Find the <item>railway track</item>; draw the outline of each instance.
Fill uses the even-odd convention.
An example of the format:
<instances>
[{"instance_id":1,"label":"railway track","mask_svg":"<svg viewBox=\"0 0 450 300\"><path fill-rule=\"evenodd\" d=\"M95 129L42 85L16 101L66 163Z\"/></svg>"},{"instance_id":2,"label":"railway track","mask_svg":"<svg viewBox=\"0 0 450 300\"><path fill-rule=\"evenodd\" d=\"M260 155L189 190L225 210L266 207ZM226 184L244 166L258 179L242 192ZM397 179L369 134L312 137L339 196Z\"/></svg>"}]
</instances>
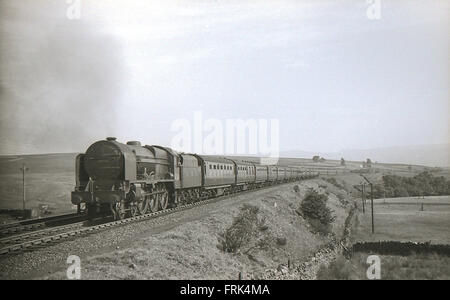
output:
<instances>
[{"instance_id":1,"label":"railway track","mask_svg":"<svg viewBox=\"0 0 450 300\"><path fill-rule=\"evenodd\" d=\"M56 243L65 240L101 231L105 229L112 228L156 218L162 216L189 209L194 207L208 204L227 199L236 196L247 194L255 191L259 191L274 187L273 185L232 194L220 196L193 203L171 208L165 210L120 220L108 222L96 225L84 226L86 222L78 222L73 224L65 225L23 234L16 236L0 239L0 256L27 251L32 251L37 248ZM277 186L294 182L296 181L274 185Z\"/></svg>"},{"instance_id":2,"label":"railway track","mask_svg":"<svg viewBox=\"0 0 450 300\"><path fill-rule=\"evenodd\" d=\"M69 214L57 215L44 218L25 220L17 222L7 224L0 226L0 239L25 232L35 231L41 229L63 225L75 222L80 221L86 220L86 217L77 213L71 213Z\"/></svg>"},{"instance_id":3,"label":"railway track","mask_svg":"<svg viewBox=\"0 0 450 300\"><path fill-rule=\"evenodd\" d=\"M0 239L0 248L3 248L5 246L19 244L34 240L39 238L43 238L57 234L58 234L64 231L70 231L77 228L81 227L85 224L84 220L83 222L77 222L72 224L59 226L53 228L49 228L35 231L31 232L12 236Z\"/></svg>"}]
</instances>

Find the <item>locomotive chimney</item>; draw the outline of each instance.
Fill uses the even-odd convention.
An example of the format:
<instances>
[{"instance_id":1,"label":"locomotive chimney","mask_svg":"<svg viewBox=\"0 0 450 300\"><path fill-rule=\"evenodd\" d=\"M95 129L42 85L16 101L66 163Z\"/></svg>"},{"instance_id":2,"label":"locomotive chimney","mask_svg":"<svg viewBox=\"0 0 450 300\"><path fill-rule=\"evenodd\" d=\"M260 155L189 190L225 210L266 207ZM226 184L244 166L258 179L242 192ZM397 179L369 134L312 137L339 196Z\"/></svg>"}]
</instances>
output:
<instances>
[{"instance_id":1,"label":"locomotive chimney","mask_svg":"<svg viewBox=\"0 0 450 300\"><path fill-rule=\"evenodd\" d=\"M109 141L116 141L116 137L107 137L106 140Z\"/></svg>"}]
</instances>

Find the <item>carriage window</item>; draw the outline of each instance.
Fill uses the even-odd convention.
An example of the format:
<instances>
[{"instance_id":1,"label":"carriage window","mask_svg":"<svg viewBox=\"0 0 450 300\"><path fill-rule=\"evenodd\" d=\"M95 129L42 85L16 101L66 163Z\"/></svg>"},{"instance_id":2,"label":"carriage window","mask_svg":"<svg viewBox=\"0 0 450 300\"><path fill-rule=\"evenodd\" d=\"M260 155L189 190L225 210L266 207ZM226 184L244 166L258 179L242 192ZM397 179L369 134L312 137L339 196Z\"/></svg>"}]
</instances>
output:
<instances>
[{"instance_id":1,"label":"carriage window","mask_svg":"<svg viewBox=\"0 0 450 300\"><path fill-rule=\"evenodd\" d=\"M212 165L209 165L209 169L212 169Z\"/></svg>"},{"instance_id":2,"label":"carriage window","mask_svg":"<svg viewBox=\"0 0 450 300\"><path fill-rule=\"evenodd\" d=\"M223 170L223 165L222 166L221 164L220 169Z\"/></svg>"}]
</instances>

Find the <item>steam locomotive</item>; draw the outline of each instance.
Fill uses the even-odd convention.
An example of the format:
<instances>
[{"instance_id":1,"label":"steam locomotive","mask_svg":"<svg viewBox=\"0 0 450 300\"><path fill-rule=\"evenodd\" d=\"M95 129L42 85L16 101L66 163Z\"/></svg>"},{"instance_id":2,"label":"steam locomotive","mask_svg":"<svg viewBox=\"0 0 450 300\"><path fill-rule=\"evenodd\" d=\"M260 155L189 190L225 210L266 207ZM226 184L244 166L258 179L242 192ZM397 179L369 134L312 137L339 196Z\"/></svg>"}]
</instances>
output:
<instances>
[{"instance_id":1,"label":"steam locomotive","mask_svg":"<svg viewBox=\"0 0 450 300\"><path fill-rule=\"evenodd\" d=\"M130 141L125 144L118 142L115 137L110 137L105 140L98 141L89 146L85 154L79 154L76 158L76 188L71 194L71 202L78 207L78 212L85 211L90 219L106 214L112 214L116 220L191 203L211 198L284 182L314 177L318 174L303 171L296 167L273 165L260 165L255 163L214 156L201 155L176 152L169 148L155 145L151 146L143 146L137 141Z\"/></svg>"}]
</instances>

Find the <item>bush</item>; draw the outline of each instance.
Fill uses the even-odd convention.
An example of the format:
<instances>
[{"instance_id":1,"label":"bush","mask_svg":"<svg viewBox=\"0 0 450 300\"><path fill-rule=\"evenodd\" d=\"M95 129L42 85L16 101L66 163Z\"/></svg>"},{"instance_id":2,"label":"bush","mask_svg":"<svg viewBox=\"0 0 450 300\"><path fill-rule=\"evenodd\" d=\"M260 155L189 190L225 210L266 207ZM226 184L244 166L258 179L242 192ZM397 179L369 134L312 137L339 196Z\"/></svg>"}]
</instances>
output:
<instances>
[{"instance_id":1,"label":"bush","mask_svg":"<svg viewBox=\"0 0 450 300\"><path fill-rule=\"evenodd\" d=\"M300 206L301 213L308 221L315 231L315 232L323 234L327 234L331 232L331 224L334 222L335 218L332 214L332 212L326 205L328 198L326 195L317 193L316 191L312 190L306 196L303 200Z\"/></svg>"},{"instance_id":2,"label":"bush","mask_svg":"<svg viewBox=\"0 0 450 300\"><path fill-rule=\"evenodd\" d=\"M355 268L352 263L348 261L343 257L339 257L328 266L322 265L317 274L317 279L322 280L352 280L356 279L355 276Z\"/></svg>"},{"instance_id":3,"label":"bush","mask_svg":"<svg viewBox=\"0 0 450 300\"><path fill-rule=\"evenodd\" d=\"M252 237L253 236L257 235L258 231L266 229L264 223L264 219L259 220L258 215L260 209L256 206L246 204L242 207L238 216L234 218L231 226L225 230L226 231L219 236L220 247L223 251L231 253L236 253L238 249L249 243Z\"/></svg>"},{"instance_id":4,"label":"bush","mask_svg":"<svg viewBox=\"0 0 450 300\"><path fill-rule=\"evenodd\" d=\"M338 183L336 179L333 177L329 178L327 178L324 180L331 184L340 189L344 189L344 186Z\"/></svg>"},{"instance_id":5,"label":"bush","mask_svg":"<svg viewBox=\"0 0 450 300\"><path fill-rule=\"evenodd\" d=\"M346 198L346 196L342 193L338 193L337 196L338 199L341 204L345 206L348 205L349 202L348 201Z\"/></svg>"}]
</instances>

